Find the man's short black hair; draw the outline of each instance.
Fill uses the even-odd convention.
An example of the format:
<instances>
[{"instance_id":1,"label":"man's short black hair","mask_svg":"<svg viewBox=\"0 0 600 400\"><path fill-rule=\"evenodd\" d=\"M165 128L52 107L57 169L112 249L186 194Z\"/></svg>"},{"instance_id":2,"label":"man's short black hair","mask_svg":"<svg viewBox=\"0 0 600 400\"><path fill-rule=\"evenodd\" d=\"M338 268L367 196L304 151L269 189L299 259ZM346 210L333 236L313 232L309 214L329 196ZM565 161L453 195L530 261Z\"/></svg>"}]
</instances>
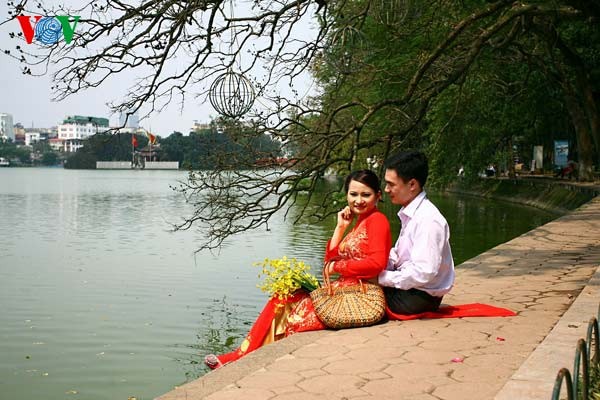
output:
<instances>
[{"instance_id":1,"label":"man's short black hair","mask_svg":"<svg viewBox=\"0 0 600 400\"><path fill-rule=\"evenodd\" d=\"M414 151L402 151L391 156L386 160L385 165L386 169L391 169L395 171L399 177L403 179L406 182L414 178L420 183L421 188L424 188L428 175L428 160L424 153L418 151Z\"/></svg>"}]
</instances>

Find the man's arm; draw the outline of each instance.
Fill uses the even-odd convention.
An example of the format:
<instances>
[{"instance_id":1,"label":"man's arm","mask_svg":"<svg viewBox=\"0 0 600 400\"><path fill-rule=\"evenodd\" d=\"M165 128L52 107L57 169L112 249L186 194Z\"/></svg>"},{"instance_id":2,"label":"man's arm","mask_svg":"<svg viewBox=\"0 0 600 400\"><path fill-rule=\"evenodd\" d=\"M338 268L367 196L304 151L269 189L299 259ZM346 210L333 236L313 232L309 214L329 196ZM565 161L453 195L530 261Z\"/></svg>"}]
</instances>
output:
<instances>
[{"instance_id":1,"label":"man's arm","mask_svg":"<svg viewBox=\"0 0 600 400\"><path fill-rule=\"evenodd\" d=\"M439 221L429 221L429 222L418 227L413 238L413 245L409 259L405 261L394 271L386 270L380 273L378 280L380 285L406 290L413 288L425 287L430 282L437 276L442 260L442 254L444 246L447 240L448 233L445 225Z\"/></svg>"}]
</instances>

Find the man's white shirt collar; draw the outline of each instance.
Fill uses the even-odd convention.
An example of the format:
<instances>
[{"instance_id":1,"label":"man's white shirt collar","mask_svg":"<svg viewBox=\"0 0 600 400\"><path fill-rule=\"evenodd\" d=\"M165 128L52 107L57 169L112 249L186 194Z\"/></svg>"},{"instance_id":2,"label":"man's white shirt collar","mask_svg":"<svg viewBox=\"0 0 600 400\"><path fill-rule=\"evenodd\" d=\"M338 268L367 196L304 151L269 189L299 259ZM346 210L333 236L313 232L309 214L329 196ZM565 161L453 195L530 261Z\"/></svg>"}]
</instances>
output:
<instances>
[{"instance_id":1,"label":"man's white shirt collar","mask_svg":"<svg viewBox=\"0 0 600 400\"><path fill-rule=\"evenodd\" d=\"M426 193L423 189L407 206L401 208L398 213L398 217L402 219L401 215L403 214L411 220L414 215L416 211L426 197Z\"/></svg>"}]
</instances>

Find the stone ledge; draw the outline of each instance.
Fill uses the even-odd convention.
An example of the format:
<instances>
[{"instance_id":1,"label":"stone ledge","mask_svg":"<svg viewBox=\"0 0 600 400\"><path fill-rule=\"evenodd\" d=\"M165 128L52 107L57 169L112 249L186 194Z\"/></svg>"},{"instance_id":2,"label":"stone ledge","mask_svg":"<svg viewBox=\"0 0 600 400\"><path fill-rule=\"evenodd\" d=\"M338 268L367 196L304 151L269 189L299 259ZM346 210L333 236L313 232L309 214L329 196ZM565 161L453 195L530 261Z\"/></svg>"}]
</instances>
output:
<instances>
[{"instance_id":1,"label":"stone ledge","mask_svg":"<svg viewBox=\"0 0 600 400\"><path fill-rule=\"evenodd\" d=\"M566 366L571 371L573 365L577 341L581 338L585 339L589 320L593 317L597 317L600 300L600 266L574 302L557 323L552 330L509 380L496 396L495 400L528 400L551 399L554 383L554 379L561 368Z\"/></svg>"},{"instance_id":2,"label":"stone ledge","mask_svg":"<svg viewBox=\"0 0 600 400\"><path fill-rule=\"evenodd\" d=\"M182 386L176 388L172 391L156 398L155 400L179 400L202 399L218 391L235 387L235 382L265 367L280 358L291 353L305 345L316 342L320 338L332 333L334 331L317 331L313 332L306 332L294 335L287 338L260 348L255 351L232 363L226 365Z\"/></svg>"}]
</instances>

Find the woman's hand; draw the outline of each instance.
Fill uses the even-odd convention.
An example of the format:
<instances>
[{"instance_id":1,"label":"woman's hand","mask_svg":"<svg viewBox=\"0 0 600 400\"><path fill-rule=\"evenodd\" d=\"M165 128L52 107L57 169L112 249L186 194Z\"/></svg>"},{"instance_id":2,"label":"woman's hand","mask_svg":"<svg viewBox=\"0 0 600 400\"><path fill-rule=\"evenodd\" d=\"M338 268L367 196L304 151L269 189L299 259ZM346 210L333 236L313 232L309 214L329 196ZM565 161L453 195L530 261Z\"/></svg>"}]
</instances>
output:
<instances>
[{"instance_id":1,"label":"woman's hand","mask_svg":"<svg viewBox=\"0 0 600 400\"><path fill-rule=\"evenodd\" d=\"M346 230L353 220L354 216L349 206L347 206L337 213L337 224L329 244L329 250L331 250L338 246L341 241Z\"/></svg>"},{"instance_id":2,"label":"woman's hand","mask_svg":"<svg viewBox=\"0 0 600 400\"><path fill-rule=\"evenodd\" d=\"M335 270L334 272L334 267L335 261L331 261L327 263L325 267L326 268L329 275L336 274Z\"/></svg>"},{"instance_id":3,"label":"woman's hand","mask_svg":"<svg viewBox=\"0 0 600 400\"><path fill-rule=\"evenodd\" d=\"M345 206L342 210L338 212L337 217L337 227L341 228L344 230L349 226L352 221L354 217L354 216L349 206Z\"/></svg>"}]
</instances>

